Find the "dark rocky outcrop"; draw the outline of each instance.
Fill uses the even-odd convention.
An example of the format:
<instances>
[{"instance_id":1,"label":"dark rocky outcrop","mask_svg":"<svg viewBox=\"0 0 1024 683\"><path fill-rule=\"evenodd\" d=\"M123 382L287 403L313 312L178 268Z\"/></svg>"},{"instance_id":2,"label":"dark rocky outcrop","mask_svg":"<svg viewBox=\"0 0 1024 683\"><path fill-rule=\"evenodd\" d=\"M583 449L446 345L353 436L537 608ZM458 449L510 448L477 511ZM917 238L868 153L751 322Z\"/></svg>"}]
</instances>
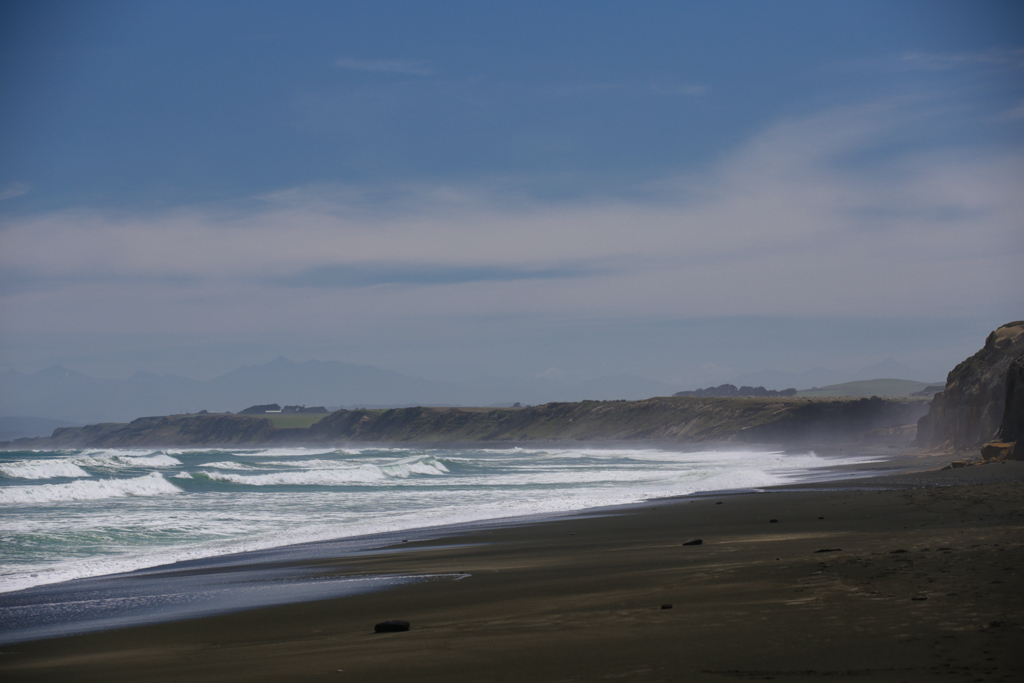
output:
<instances>
[{"instance_id":1,"label":"dark rocky outcrop","mask_svg":"<svg viewBox=\"0 0 1024 683\"><path fill-rule=\"evenodd\" d=\"M998 437L1007 400L1007 374L1012 362L1024 353L1024 321L1017 321L1002 326L990 334L981 350L955 367L949 374L944 390L933 398L928 414L918 421L917 442L923 447L948 449L958 451L975 449ZM1019 431L1019 418L1016 424Z\"/></svg>"},{"instance_id":2,"label":"dark rocky outcrop","mask_svg":"<svg viewBox=\"0 0 1024 683\"><path fill-rule=\"evenodd\" d=\"M1005 442L1017 442L1017 452L1024 451L1021 443L1024 438L1024 355L1020 355L1008 367L1006 382L1005 405L1000 430L1000 441Z\"/></svg>"}]
</instances>

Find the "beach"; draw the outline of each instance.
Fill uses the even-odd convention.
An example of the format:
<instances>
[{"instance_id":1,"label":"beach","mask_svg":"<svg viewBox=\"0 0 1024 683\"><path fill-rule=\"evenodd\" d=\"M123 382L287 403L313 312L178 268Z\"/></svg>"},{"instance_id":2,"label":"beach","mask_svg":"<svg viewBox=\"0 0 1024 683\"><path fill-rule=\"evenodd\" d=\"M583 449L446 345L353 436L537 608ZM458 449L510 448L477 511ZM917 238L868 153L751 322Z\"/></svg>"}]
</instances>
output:
<instances>
[{"instance_id":1,"label":"beach","mask_svg":"<svg viewBox=\"0 0 1024 683\"><path fill-rule=\"evenodd\" d=\"M306 562L324 576L416 576L433 578L374 592L2 646L0 673L4 680L95 681L148 680L514 681L843 680L904 681L940 676L949 681L1020 680L1024 656L1024 462L861 479L840 484L817 483L752 492L667 499L526 523L487 526L396 540L391 547ZM374 624L395 618L411 623L409 632L374 634Z\"/></svg>"}]
</instances>

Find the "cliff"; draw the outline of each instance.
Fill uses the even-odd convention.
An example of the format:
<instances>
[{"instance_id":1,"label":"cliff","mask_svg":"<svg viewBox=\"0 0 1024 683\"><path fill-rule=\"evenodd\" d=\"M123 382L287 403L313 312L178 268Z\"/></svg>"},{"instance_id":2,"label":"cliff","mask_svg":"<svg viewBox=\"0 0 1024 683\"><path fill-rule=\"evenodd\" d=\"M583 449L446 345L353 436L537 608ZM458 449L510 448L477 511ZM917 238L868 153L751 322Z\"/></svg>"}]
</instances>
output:
<instances>
[{"instance_id":1,"label":"cliff","mask_svg":"<svg viewBox=\"0 0 1024 683\"><path fill-rule=\"evenodd\" d=\"M1014 451L1019 459L1024 459L1024 414L1024 354L1011 362L1008 368L1006 380L1005 405L1003 416L1000 428L1000 441L1008 443L1017 443Z\"/></svg>"},{"instance_id":2,"label":"cliff","mask_svg":"<svg viewBox=\"0 0 1024 683\"><path fill-rule=\"evenodd\" d=\"M981 350L955 367L949 374L943 391L935 395L927 415L918 422L917 442L921 447L944 448L958 451L974 449L998 437L1007 401L1007 374L1013 361L1024 354L1024 321L1017 321L1002 326L990 334Z\"/></svg>"},{"instance_id":3,"label":"cliff","mask_svg":"<svg viewBox=\"0 0 1024 683\"><path fill-rule=\"evenodd\" d=\"M309 428L310 442L376 441L385 442L576 440L635 440L688 442L727 441L804 443L814 441L858 441L867 431L912 423L927 409L925 401L893 401L876 398L851 401L816 401L796 399L758 399L665 397L634 401L585 401L577 403L553 403L522 409L405 408L382 411L337 411Z\"/></svg>"},{"instance_id":4,"label":"cliff","mask_svg":"<svg viewBox=\"0 0 1024 683\"><path fill-rule=\"evenodd\" d=\"M34 448L50 449L71 448L123 448L172 445L177 446L240 445L269 443L297 430L275 430L270 420L243 416L217 414L138 418L130 423L106 423L81 427L58 428L49 438L21 439L3 444L5 448L29 449Z\"/></svg>"},{"instance_id":5,"label":"cliff","mask_svg":"<svg viewBox=\"0 0 1024 683\"><path fill-rule=\"evenodd\" d=\"M848 442L879 439L878 434L865 435L874 429L888 432L891 440L905 440L905 432L897 428L913 423L927 408L926 401L870 399L844 400L663 397L636 401L585 401L577 403L553 403L521 409L443 408L420 407L386 410L338 410L306 429L275 429L269 419L238 415L196 415L140 418L128 424L105 424L59 429L48 439L22 439L2 445L6 449L183 446L252 446L274 444L340 444L350 442L508 442L537 440L596 441L622 440L684 442L729 441L777 443Z\"/></svg>"}]
</instances>

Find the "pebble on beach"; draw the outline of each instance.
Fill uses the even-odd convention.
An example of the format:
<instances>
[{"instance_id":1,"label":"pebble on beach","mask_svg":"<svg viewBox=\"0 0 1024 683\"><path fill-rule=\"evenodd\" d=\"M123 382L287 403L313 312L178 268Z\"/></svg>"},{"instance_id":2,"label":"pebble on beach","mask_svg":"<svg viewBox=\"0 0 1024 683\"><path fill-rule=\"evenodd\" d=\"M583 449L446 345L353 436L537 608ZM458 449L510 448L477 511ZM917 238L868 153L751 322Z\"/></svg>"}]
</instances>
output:
<instances>
[{"instance_id":1,"label":"pebble on beach","mask_svg":"<svg viewBox=\"0 0 1024 683\"><path fill-rule=\"evenodd\" d=\"M410 623L402 620L389 620L375 625L374 630L375 633L380 633L401 632L410 630Z\"/></svg>"}]
</instances>

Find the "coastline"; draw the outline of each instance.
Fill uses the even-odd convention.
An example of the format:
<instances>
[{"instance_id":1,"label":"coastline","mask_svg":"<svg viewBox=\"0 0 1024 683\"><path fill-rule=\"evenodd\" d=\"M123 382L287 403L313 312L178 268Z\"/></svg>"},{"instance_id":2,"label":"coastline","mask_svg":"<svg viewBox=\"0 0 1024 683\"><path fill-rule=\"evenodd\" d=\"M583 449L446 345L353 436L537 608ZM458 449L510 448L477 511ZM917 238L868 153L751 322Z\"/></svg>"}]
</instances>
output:
<instances>
[{"instance_id":1,"label":"coastline","mask_svg":"<svg viewBox=\"0 0 1024 683\"><path fill-rule=\"evenodd\" d=\"M339 546L337 540L379 536L429 527L444 527L526 516L537 519L598 507L632 504L666 496L689 495L702 490L740 490L803 481L862 476L908 467L922 468L922 462L898 449L875 446L783 449L780 445L740 446L730 443L676 445L668 442L514 443L503 449L487 443L451 444L452 454L439 447L386 446L376 454L373 448L340 449L337 465L319 458L336 458L305 449L229 454L169 449L151 455L138 451L92 453L82 457L54 452L55 460L29 460L25 468L0 467L13 475L83 475L77 480L52 484L29 479L27 488L5 488L0 495L5 502L19 503L18 493L28 502L82 498L105 492L96 480L113 476L114 493L142 496L99 508L99 515L116 514L115 518L94 517L96 525L121 524L119 517L130 512L136 501L147 507L150 493L208 493L207 477L214 478L216 490L234 495L233 487L253 483L261 493L278 484L342 484L332 494L306 504L296 516L285 506L287 524L263 523L234 518L212 497L194 507L221 522L209 525L212 530L226 529L227 535L212 535L212 542L145 545L146 537L134 553L99 555L57 564L5 564L0 583L0 611L7 593L65 582L139 571L245 553L264 553L298 544ZM368 507L361 491L344 489L345 482L374 480L402 482L413 470L418 474L452 473L450 501L434 508L406 492L417 490L404 486ZM563 492L513 486L482 498L473 486L460 492L461 477L513 464L534 482L558 482L569 487ZM627 471L619 485L575 486L579 465L585 461L601 469L600 480L617 481L617 471ZM50 525L54 534L64 534L64 521L44 508L36 524ZM177 515L179 498L160 495L152 507ZM159 534L165 524L159 516L137 516L137 523ZM258 505L248 510L253 519L273 520L274 505ZM444 478L420 477L417 485L445 488ZM237 535L230 522L245 524L249 534ZM739 463L744 475L737 478L726 474ZM348 510L361 507L372 514L353 516ZM281 492L294 503L300 500L284 486ZM639 478L632 473L638 468L654 468ZM564 453L568 457L549 461L546 455ZM419 510L417 514L402 512L407 504ZM287 460L275 462L262 456L272 454ZM4 642L4 620L0 618L0 643ZM399 469L385 469L398 457ZM84 514L83 510L72 504L72 514ZM340 505L330 500L341 494ZM530 458L540 453L543 461Z\"/></svg>"},{"instance_id":2,"label":"coastline","mask_svg":"<svg viewBox=\"0 0 1024 683\"><path fill-rule=\"evenodd\" d=\"M147 680L254 680L335 678L346 672L355 680L381 680L397 675L427 680L596 680L601 670L629 680L728 680L760 673L782 680L846 671L881 680L900 680L940 672L963 677L1021 671L1024 627L1022 552L1024 462L959 469L774 487L766 493L704 494L536 520L507 520L466 529L441 529L370 551L327 554L300 563L333 580L375 576L443 577L366 593L3 646L0 669L6 680L137 680L140 665ZM405 618L413 624L410 633L373 635L374 622ZM247 565L247 572L298 567L264 558ZM704 539L701 546L682 546L691 536Z\"/></svg>"}]
</instances>

